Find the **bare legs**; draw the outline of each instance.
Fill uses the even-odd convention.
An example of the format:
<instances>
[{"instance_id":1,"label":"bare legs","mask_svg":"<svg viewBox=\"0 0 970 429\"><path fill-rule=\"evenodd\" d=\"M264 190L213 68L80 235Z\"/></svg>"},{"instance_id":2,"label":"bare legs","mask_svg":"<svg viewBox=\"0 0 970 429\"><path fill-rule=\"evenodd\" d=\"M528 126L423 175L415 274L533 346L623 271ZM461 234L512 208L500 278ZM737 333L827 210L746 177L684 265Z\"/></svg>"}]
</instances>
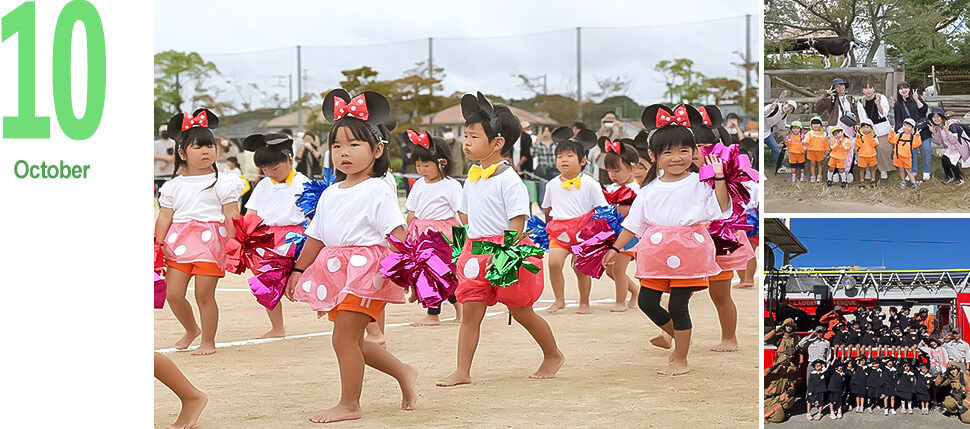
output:
<instances>
[{"instance_id":1,"label":"bare legs","mask_svg":"<svg viewBox=\"0 0 970 429\"><path fill-rule=\"evenodd\" d=\"M167 289L166 292L166 298L170 308L176 318L185 330L184 336L175 343L175 348L179 350L184 350L190 346L195 339L201 334L201 330L196 322L192 308L185 296L187 288L191 275L169 266L166 276Z\"/></svg>"},{"instance_id":2,"label":"bare legs","mask_svg":"<svg viewBox=\"0 0 970 429\"><path fill-rule=\"evenodd\" d=\"M394 377L399 383L402 393L402 410L412 410L417 399L416 386L417 371L414 367L404 364L379 344L364 340L364 331L372 320L366 314L349 311L339 311L335 320L332 341L338 362L341 384L341 398L336 405L311 417L310 421L316 423L328 423L346 420L360 419L362 413L359 402L361 393L365 364Z\"/></svg>"},{"instance_id":3,"label":"bare legs","mask_svg":"<svg viewBox=\"0 0 970 429\"><path fill-rule=\"evenodd\" d=\"M285 331L283 321L282 303L278 303L276 307L272 310L267 309L266 311L271 323L271 329L258 338L281 338L285 336Z\"/></svg>"},{"instance_id":4,"label":"bare legs","mask_svg":"<svg viewBox=\"0 0 970 429\"><path fill-rule=\"evenodd\" d=\"M471 383L470 370L480 336L480 326L487 308L486 303L482 301L469 301L462 304L464 313L459 334L457 368L453 373L443 380L436 383L438 387L447 387ZM547 322L535 313L531 306L524 306L509 309L513 318L527 330L540 347L543 353L543 360L539 367L530 377L541 379L554 377L565 360L564 356L558 348L552 331Z\"/></svg>"},{"instance_id":5,"label":"bare legs","mask_svg":"<svg viewBox=\"0 0 970 429\"><path fill-rule=\"evenodd\" d=\"M194 427L207 403L207 396L193 385L178 368L173 361L161 354L154 353L154 374L156 378L175 393L181 402L181 409L175 422L167 428L171 429L186 429Z\"/></svg>"},{"instance_id":6,"label":"bare legs","mask_svg":"<svg viewBox=\"0 0 970 429\"><path fill-rule=\"evenodd\" d=\"M709 294L715 306L721 328L721 342L709 350L719 352L733 352L738 350L738 344L736 336L737 314L736 306L731 295L731 280L713 280L709 282Z\"/></svg>"},{"instance_id":7,"label":"bare legs","mask_svg":"<svg viewBox=\"0 0 970 429\"><path fill-rule=\"evenodd\" d=\"M195 320L191 306L185 297L188 282L192 275L170 267L166 279L168 284L167 293L167 300L175 316L185 330L185 336L174 344L176 349L183 350L187 348L201 332L202 340L199 348L191 354L196 355L206 355L215 353L215 336L218 324L218 309L215 299L215 290L219 278L214 276L195 275L195 296L199 309L202 326L201 331Z\"/></svg>"}]
</instances>

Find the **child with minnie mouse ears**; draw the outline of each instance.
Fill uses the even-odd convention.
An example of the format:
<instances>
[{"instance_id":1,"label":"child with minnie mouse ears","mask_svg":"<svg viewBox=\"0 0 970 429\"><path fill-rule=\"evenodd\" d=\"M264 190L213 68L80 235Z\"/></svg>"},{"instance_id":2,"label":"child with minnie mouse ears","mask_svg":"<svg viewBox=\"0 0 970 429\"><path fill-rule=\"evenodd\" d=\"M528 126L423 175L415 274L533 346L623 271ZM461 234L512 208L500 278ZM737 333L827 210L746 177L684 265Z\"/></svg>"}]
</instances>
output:
<instances>
[{"instance_id":1,"label":"child with minnie mouse ears","mask_svg":"<svg viewBox=\"0 0 970 429\"><path fill-rule=\"evenodd\" d=\"M622 224L623 228L611 251L607 251L602 264L607 267L615 261L626 263L630 258L620 252L635 235L640 241L633 249L636 254L637 266L636 277L640 279L641 289L638 299L639 307L655 324L674 339L674 346L666 368L658 373L665 375L680 375L689 372L688 356L692 325L688 307L692 292L708 288L708 277L721 271L715 260L715 247L706 226L709 222L730 217L732 206L724 179L723 163L717 156L708 156L706 160L713 172L714 187L701 181L693 162L697 148L691 126L702 121L701 115L693 107L681 105L672 110L666 106L657 104L646 107L640 118L646 129L652 131L649 141L649 155L654 162L641 189ZM661 306L661 295L670 293L669 311Z\"/></svg>"},{"instance_id":2,"label":"child with minnie mouse ears","mask_svg":"<svg viewBox=\"0 0 970 429\"><path fill-rule=\"evenodd\" d=\"M253 134L243 140L243 150L254 152L254 163L262 172L265 177L257 183L245 205L247 216L254 214L260 217L273 237L272 251L283 256L288 254L290 243L285 239L288 233L304 234L305 213L295 204L299 195L304 189L303 184L309 181L307 177L293 168L292 138L285 134ZM267 314L271 322L271 329L259 338L277 338L285 336L282 308L278 303L273 309L266 308Z\"/></svg>"},{"instance_id":3,"label":"child with minnie mouse ears","mask_svg":"<svg viewBox=\"0 0 970 429\"><path fill-rule=\"evenodd\" d=\"M600 150L605 153L604 166L612 183L605 186L603 190L607 203L615 207L620 214L627 216L634 200L640 189L640 185L636 180L635 170L641 163L641 155L635 147L633 139L619 139L611 142L605 135L597 139ZM624 312L636 304L640 287L626 273L628 264L614 263L612 269L606 271L608 276L614 280L616 296L615 305L609 309L613 312ZM634 237L622 251L632 258L636 255L630 249L638 243ZM647 168L643 168L643 177L645 177ZM625 298L630 294L629 303Z\"/></svg>"},{"instance_id":4,"label":"child with minnie mouse ears","mask_svg":"<svg viewBox=\"0 0 970 429\"><path fill-rule=\"evenodd\" d=\"M310 422L321 423L358 419L362 416L360 402L365 364L396 378L402 391L401 410L412 410L417 399L416 383L417 369L403 363L379 343L363 340L368 326L382 318L387 303L404 303L404 290L380 274L380 261L391 253L386 238L389 234L402 241L406 240L405 222L399 208L396 195L382 179L388 170L389 160L386 149L390 130L383 123L390 113L389 103L383 95L368 90L352 98L344 89L336 89L326 95L323 106L324 118L334 122L329 135L329 152L338 183L326 188L320 195L315 214L306 231L307 240L289 278L285 293L289 299L308 303L320 318L325 313L333 323L332 341L340 372L341 394L337 404L311 417Z\"/></svg>"},{"instance_id":5,"label":"child with minnie mouse ears","mask_svg":"<svg viewBox=\"0 0 970 429\"><path fill-rule=\"evenodd\" d=\"M451 236L453 226L460 226L457 216L462 193L461 184L451 176L454 166L452 161L451 150L443 139L433 137L426 131L417 132L413 130L407 130L404 134L404 143L410 146L410 156L415 165L416 170L422 177L415 181L404 205L407 211L408 235L415 236L430 230ZM440 307L428 307L426 316L411 324L415 326L435 326L440 324L439 316L442 311ZM447 300L455 306L455 323L461 323L462 308L457 302L455 296L451 295Z\"/></svg>"},{"instance_id":6,"label":"child with minnie mouse ears","mask_svg":"<svg viewBox=\"0 0 970 429\"><path fill-rule=\"evenodd\" d=\"M223 277L226 258L223 247L235 233L231 221L239 216L238 199L244 186L240 180L230 177L219 177L215 165L216 157L215 138L211 130L219 125L219 118L208 109L198 109L193 114L181 113L173 116L168 125L169 134L176 142L173 178L159 189L159 212L155 226L156 241L162 245L168 269L166 274L167 300L175 316L185 330L185 335L174 344L177 350L185 350L201 334L203 338L199 347L192 355L208 355L216 352L215 339L219 315L215 297L215 290L218 280ZM185 298L188 281L195 276L195 293L202 324L201 330L196 322L191 305Z\"/></svg>"}]
</instances>

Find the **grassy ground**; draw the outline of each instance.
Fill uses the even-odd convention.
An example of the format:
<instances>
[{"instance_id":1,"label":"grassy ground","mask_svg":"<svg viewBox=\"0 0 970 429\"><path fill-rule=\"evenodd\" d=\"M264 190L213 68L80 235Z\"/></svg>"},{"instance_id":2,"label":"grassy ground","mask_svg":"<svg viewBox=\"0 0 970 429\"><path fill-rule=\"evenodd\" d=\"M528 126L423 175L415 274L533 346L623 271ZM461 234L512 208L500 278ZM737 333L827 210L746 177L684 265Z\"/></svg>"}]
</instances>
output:
<instances>
[{"instance_id":1,"label":"grassy ground","mask_svg":"<svg viewBox=\"0 0 970 429\"><path fill-rule=\"evenodd\" d=\"M939 158L934 156L932 162L932 178L924 183L918 188L899 189L900 180L897 171L890 172L888 180L881 180L878 187L860 186L858 179L843 189L835 182L832 187L827 187L824 183L790 182L791 175L783 173L774 174L774 166L767 161L771 159L770 153L766 158L765 177L765 213L871 213L894 212L928 212L949 213L970 211L970 182L960 185L946 184L942 182L944 176ZM857 169L857 176L861 175Z\"/></svg>"}]
</instances>

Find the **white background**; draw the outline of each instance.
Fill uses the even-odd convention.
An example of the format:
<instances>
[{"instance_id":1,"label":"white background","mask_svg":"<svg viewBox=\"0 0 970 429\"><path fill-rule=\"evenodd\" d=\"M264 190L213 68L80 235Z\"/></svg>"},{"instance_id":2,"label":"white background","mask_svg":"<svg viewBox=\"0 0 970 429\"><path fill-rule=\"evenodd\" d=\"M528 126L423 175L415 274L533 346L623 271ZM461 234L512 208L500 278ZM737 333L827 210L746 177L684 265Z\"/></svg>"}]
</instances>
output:
<instances>
[{"instance_id":1,"label":"white background","mask_svg":"<svg viewBox=\"0 0 970 429\"><path fill-rule=\"evenodd\" d=\"M36 2L36 114L51 117L51 140L0 140L0 289L0 325L3 331L3 427L132 427L149 423L153 412L151 371L152 329L150 264L153 214L151 185L152 99L152 2L92 1L102 17L107 47L107 92L104 116L96 134L86 141L72 141L61 133L52 107L51 61L54 26L64 2L42 1ZM25 180L14 177L13 166L18 159L92 165L87 180ZM17 115L17 34L0 44L0 117ZM83 109L86 81L86 57L82 27L75 26L73 63L75 111ZM1 0L0 17L21 5L20 1Z\"/></svg>"}]
</instances>

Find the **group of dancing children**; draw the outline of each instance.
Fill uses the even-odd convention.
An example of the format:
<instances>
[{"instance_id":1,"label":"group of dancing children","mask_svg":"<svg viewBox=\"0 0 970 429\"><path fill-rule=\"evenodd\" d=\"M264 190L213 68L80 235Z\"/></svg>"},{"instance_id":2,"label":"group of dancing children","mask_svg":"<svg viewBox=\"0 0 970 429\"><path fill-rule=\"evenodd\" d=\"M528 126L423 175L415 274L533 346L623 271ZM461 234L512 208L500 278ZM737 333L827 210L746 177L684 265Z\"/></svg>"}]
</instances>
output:
<instances>
[{"instance_id":1,"label":"group of dancing children","mask_svg":"<svg viewBox=\"0 0 970 429\"><path fill-rule=\"evenodd\" d=\"M876 148L879 144L871 121L865 119L848 131L841 124L824 129L821 117L816 116L811 119L809 129L805 130L801 121L793 121L790 125L790 132L785 142L789 155L789 163L792 169L791 182L805 181L806 163L810 182L825 182L826 186L833 187L833 181L838 181L841 188L846 188L848 183L853 180L852 173L856 165L860 169L858 178L861 188L865 187L865 177L871 179L867 187L876 188L881 177L877 169ZM888 137L889 143L893 145L893 164L897 169L900 179L900 189L905 189L908 181L914 189L923 183L915 177L912 171L912 150L920 147L922 142L913 119L905 118L899 132L891 131Z\"/></svg>"},{"instance_id":2,"label":"group of dancing children","mask_svg":"<svg viewBox=\"0 0 970 429\"><path fill-rule=\"evenodd\" d=\"M308 214L295 203L310 179L293 169L292 143L286 135L254 135L244 142L265 177L255 186L245 208L273 233L273 242L258 249L249 268L254 279L274 272L275 261L285 257L292 261L279 289L289 300L303 302L333 323L332 345L336 353L342 393L335 405L310 417L311 422L331 422L361 418L360 400L365 364L393 377L400 384L402 410L412 410L417 400L417 370L384 348L385 305L405 303L407 290L414 301L414 285L397 285L381 274L381 263L391 252L388 236L401 241L432 230L452 238L453 227L467 225L467 242L453 263L459 286L447 300L454 304L460 321L455 371L435 384L443 387L470 384L472 364L486 310L497 303L506 304L512 317L527 330L541 350L542 359L530 378L553 379L566 361L548 322L532 309L543 291L542 255L526 258L540 270L518 267L513 285L495 287L485 274L491 269L491 255L473 252L477 242L502 243L508 231L521 234L531 213L527 187L503 157L521 134L520 122L506 106L494 105L481 94L465 94L460 105L465 122L462 150L473 164L463 185L451 177L454 167L446 142L425 132L406 131L404 137L421 178L413 184L402 215L395 189L384 180L390 165L388 154L390 104L383 95L369 91L353 96L338 88L324 97L323 116L333 124L327 140L336 181L322 191L307 225ZM612 197L623 216L623 230L601 260L605 270L614 279L617 295L614 311L623 311L634 302L663 332L650 342L673 350L661 375L687 374L692 321L687 306L693 292L709 288L719 316L723 340L711 350L734 351L738 348L735 332L737 313L731 294L733 272L748 270L755 253L743 231L720 232L739 241L731 252L717 252L708 224L756 206L758 200L732 201L727 188L723 161L716 155L700 156L699 146L715 143L722 119L716 107L650 105L641 116L646 130L634 140L600 141L612 183L605 191L595 179L581 173L586 161L583 138L568 138L556 147L556 163L561 175L549 181L542 205L548 218L550 276L556 299L549 312L564 309L563 265L591 213ZM174 348L185 351L201 335L201 343L191 354L215 354L218 313L214 291L223 275L239 222L238 198L242 187L231 178L217 176L213 132L219 119L208 109L174 116L168 128L176 141L175 176L161 187L155 235L165 257L168 303L185 332ZM156 354L156 376L179 395L184 405L174 427L191 427L201 412L197 391L163 355ZM283 314L277 298L264 303L272 326L262 337L284 337ZM578 272L580 295L579 313L589 313L590 279ZM184 294L192 277L201 318L200 327ZM430 308L422 324L437 324L440 308ZM293 235L306 236L300 252L295 254ZM627 276L626 267L636 259L636 281ZM634 170L649 165L644 178L637 182ZM704 164L711 174L703 181L697 171ZM757 195L756 183L745 183L748 195ZM633 197L617 199L619 189L626 188ZM669 293L669 304L660 302Z\"/></svg>"}]
</instances>

